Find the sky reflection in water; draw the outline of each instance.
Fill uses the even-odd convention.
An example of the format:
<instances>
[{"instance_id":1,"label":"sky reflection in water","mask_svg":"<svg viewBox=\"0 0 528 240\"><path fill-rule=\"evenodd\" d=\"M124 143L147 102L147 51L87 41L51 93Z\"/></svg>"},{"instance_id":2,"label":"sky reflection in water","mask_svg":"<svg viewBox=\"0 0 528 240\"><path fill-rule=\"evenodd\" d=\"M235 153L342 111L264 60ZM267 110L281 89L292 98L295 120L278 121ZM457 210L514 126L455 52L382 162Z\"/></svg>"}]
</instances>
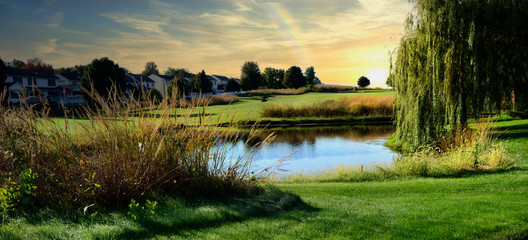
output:
<instances>
[{"instance_id":1,"label":"sky reflection in water","mask_svg":"<svg viewBox=\"0 0 528 240\"><path fill-rule=\"evenodd\" d=\"M289 173L303 171L311 171L336 167L342 165L365 165L390 163L397 154L392 151L383 145L386 141L388 136L394 131L394 127L366 127L312 128L273 130L276 135L275 141L268 146L259 150L253 157L254 163L253 169L262 169L297 150L293 155L279 167ZM239 141L232 151L233 157L245 151L244 145L244 141ZM265 131L261 137L262 139L272 131Z\"/></svg>"}]
</instances>

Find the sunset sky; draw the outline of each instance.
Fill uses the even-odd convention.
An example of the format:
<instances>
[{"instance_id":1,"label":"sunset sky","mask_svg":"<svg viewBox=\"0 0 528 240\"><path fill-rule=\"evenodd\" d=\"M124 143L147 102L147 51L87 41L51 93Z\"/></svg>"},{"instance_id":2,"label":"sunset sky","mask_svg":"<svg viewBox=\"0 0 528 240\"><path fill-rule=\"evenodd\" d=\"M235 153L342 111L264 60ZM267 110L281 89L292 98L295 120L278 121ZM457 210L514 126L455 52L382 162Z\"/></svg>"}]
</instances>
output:
<instances>
[{"instance_id":1,"label":"sunset sky","mask_svg":"<svg viewBox=\"0 0 528 240\"><path fill-rule=\"evenodd\" d=\"M195 73L204 69L206 73L236 77L240 77L240 68L245 61L257 61L261 69L268 67L288 69L292 64L304 69L313 65L317 75L324 83L355 85L359 77L364 75L370 78L374 86L383 86L389 66L389 52L395 48L404 30L404 21L412 6L405 0L285 0L281 1L259 0L184 0L173 1L153 0L123 0L117 1L97 0L83 1L61 0L0 0L0 58L7 62L15 58L25 61L29 58L38 57L57 68L89 63L93 58L108 57L134 73L141 73L147 61L154 61L162 73L167 67L186 68Z\"/></svg>"}]
</instances>

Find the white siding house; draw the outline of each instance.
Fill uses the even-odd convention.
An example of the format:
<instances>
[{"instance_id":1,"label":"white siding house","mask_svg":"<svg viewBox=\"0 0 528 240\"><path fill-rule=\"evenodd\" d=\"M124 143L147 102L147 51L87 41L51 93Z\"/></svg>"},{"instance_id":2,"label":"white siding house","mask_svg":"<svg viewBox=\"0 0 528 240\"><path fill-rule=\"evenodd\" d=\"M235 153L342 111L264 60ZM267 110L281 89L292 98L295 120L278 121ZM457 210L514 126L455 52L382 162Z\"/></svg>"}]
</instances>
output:
<instances>
[{"instance_id":1,"label":"white siding house","mask_svg":"<svg viewBox=\"0 0 528 240\"><path fill-rule=\"evenodd\" d=\"M150 79L154 81L154 88L155 88L161 93L163 97L166 97L167 86L171 83L170 82L174 77L166 75L162 75L152 74L148 76Z\"/></svg>"},{"instance_id":2,"label":"white siding house","mask_svg":"<svg viewBox=\"0 0 528 240\"><path fill-rule=\"evenodd\" d=\"M11 68L7 68L6 73L7 77L5 81L6 85L8 88L8 95L10 103L17 103L22 102L27 104L40 102L43 100L50 102L61 94L57 84L59 78L53 74L49 72L41 70L35 70Z\"/></svg>"}]
</instances>

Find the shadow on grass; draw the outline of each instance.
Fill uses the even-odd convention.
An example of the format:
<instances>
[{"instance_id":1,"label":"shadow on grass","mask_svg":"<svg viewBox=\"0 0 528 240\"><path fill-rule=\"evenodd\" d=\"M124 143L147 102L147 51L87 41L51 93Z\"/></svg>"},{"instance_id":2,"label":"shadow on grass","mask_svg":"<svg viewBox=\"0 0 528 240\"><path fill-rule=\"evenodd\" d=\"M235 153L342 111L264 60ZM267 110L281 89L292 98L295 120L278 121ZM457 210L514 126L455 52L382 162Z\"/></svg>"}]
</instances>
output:
<instances>
[{"instance_id":1,"label":"shadow on grass","mask_svg":"<svg viewBox=\"0 0 528 240\"><path fill-rule=\"evenodd\" d=\"M153 218L139 222L137 228L126 228L111 237L117 239L138 239L149 238L155 236L168 236L177 235L184 236L188 234L188 231L212 228L235 222L241 222L248 219L255 218L273 217L278 215L282 212L295 210L311 212L320 210L305 203L298 196L291 193L284 192L275 187L267 186L264 194L256 196L234 197L213 200L207 199L188 199L183 201L176 199L170 199L158 209L156 214ZM104 238L104 236L96 236L96 238Z\"/></svg>"}]
</instances>

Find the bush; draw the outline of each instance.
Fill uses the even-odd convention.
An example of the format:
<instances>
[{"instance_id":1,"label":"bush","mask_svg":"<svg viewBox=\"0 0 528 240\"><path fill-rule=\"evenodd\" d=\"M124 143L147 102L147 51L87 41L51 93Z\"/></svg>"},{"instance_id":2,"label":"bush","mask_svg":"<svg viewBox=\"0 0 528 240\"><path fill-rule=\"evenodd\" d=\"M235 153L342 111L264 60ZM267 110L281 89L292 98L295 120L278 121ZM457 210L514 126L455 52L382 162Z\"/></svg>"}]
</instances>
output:
<instances>
[{"instance_id":1,"label":"bush","mask_svg":"<svg viewBox=\"0 0 528 240\"><path fill-rule=\"evenodd\" d=\"M236 80L232 79L230 79L227 83L225 87L224 93L225 92L233 92L240 91L241 89L239 84Z\"/></svg>"}]
</instances>

